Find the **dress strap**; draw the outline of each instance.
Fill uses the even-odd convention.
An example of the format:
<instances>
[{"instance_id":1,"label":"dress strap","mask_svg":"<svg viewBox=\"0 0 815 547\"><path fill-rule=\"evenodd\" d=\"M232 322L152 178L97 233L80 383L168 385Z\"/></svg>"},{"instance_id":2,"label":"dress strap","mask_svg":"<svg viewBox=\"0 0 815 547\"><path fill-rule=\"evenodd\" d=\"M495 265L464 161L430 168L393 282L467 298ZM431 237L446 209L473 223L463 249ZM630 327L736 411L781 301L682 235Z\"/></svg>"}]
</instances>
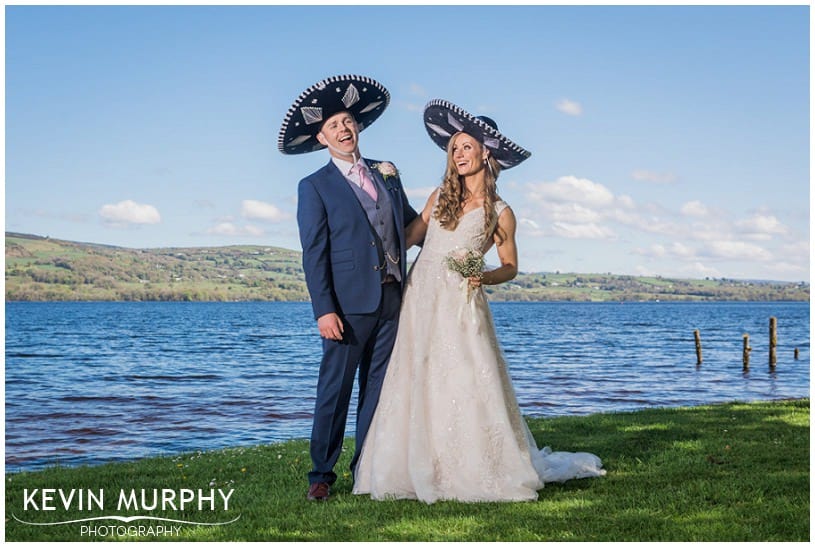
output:
<instances>
[{"instance_id":1,"label":"dress strap","mask_svg":"<svg viewBox=\"0 0 815 547\"><path fill-rule=\"evenodd\" d=\"M434 201L434 209L438 204L439 198L441 194L442 186L438 186L435 191L436 193L436 195Z\"/></svg>"}]
</instances>

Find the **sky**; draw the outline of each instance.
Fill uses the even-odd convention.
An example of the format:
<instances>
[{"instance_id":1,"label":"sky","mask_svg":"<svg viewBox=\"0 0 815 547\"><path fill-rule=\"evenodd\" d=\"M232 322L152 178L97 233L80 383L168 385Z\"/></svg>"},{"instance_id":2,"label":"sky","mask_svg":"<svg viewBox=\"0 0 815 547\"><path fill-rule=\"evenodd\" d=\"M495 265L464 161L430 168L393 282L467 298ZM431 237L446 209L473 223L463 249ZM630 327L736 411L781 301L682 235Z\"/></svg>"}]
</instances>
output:
<instances>
[{"instance_id":1,"label":"sky","mask_svg":"<svg viewBox=\"0 0 815 547\"><path fill-rule=\"evenodd\" d=\"M521 272L565 272L798 281L809 281L810 7L803 5L648 6L458 5L442 6L58 6L6 5L5 13L5 230L131 248L243 245L276 246L300 250L296 220L297 182L329 161L326 151L288 157L277 150L277 136L286 111L301 92L326 76L361 73L380 81L390 92L392 101L383 115L360 134L363 157L394 162L413 205L418 211L441 180L446 155L430 141L422 121L423 106L433 98L446 99L473 113L491 116L506 136L533 153L527 161L500 174L499 193L515 212Z\"/></svg>"}]
</instances>

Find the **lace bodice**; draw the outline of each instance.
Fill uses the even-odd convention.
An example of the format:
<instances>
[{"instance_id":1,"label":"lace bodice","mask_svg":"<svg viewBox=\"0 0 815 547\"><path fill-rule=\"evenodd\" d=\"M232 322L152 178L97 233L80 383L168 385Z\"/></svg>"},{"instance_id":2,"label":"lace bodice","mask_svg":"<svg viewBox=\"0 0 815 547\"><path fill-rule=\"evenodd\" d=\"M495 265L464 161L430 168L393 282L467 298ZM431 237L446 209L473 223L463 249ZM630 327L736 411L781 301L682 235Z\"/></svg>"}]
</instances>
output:
<instances>
[{"instance_id":1,"label":"lace bodice","mask_svg":"<svg viewBox=\"0 0 815 547\"><path fill-rule=\"evenodd\" d=\"M446 255L458 249L476 249L484 253L492 246L492 239L487 237L484 231L484 209L480 207L466 213L461 217L455 230L448 230L442 227L437 219L431 217L423 248L423 252ZM490 228L494 227L498 217L508 205L503 201L497 201L495 205L496 219Z\"/></svg>"}]
</instances>

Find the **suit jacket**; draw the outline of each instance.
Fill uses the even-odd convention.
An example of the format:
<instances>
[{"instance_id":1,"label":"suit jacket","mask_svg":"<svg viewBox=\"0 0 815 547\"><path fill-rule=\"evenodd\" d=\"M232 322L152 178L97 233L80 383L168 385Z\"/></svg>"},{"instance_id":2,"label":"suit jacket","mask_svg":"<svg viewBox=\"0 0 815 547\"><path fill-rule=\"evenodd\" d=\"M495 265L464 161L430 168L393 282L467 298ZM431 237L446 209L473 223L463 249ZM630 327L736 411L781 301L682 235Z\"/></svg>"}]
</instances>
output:
<instances>
[{"instance_id":1,"label":"suit jacket","mask_svg":"<svg viewBox=\"0 0 815 547\"><path fill-rule=\"evenodd\" d=\"M297 217L303 253L303 267L315 317L319 317L327 313L350 314L372 313L378 308L381 297L380 285L382 280L381 263L374 235L364 209L346 179L333 162L329 161L327 165L301 180L298 187L298 206ZM405 228L418 214L410 205L398 176L390 176L385 180L373 166L378 161L364 159L371 173L388 191L393 207L393 213L400 244L402 283L406 280L406 259Z\"/></svg>"}]
</instances>

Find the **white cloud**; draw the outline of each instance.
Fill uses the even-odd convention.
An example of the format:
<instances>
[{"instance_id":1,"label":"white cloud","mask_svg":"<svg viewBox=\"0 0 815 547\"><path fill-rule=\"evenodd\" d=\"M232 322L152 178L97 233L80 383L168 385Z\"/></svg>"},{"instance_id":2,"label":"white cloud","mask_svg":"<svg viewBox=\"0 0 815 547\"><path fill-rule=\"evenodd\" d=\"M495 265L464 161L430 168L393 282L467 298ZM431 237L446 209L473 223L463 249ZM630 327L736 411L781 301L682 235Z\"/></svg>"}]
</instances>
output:
<instances>
[{"instance_id":1,"label":"white cloud","mask_svg":"<svg viewBox=\"0 0 815 547\"><path fill-rule=\"evenodd\" d=\"M635 170L631 175L634 180L645 182L649 182L661 184L667 184L674 183L677 179L676 175L669 172L663 173L640 169L641 170Z\"/></svg>"},{"instance_id":2,"label":"white cloud","mask_svg":"<svg viewBox=\"0 0 815 547\"><path fill-rule=\"evenodd\" d=\"M771 235L782 235L788 232L787 228L773 215L755 214L752 217L736 222L736 227L742 234L747 234L753 239L766 240L771 239Z\"/></svg>"},{"instance_id":3,"label":"white cloud","mask_svg":"<svg viewBox=\"0 0 815 547\"><path fill-rule=\"evenodd\" d=\"M582 115L583 111L582 106L577 102L564 98L557 103L556 107L559 111L572 116L578 116Z\"/></svg>"},{"instance_id":4,"label":"white cloud","mask_svg":"<svg viewBox=\"0 0 815 547\"><path fill-rule=\"evenodd\" d=\"M809 261L810 249L809 241L798 241L796 242L782 245L780 249L781 254L787 257L795 257Z\"/></svg>"},{"instance_id":5,"label":"white cloud","mask_svg":"<svg viewBox=\"0 0 815 547\"><path fill-rule=\"evenodd\" d=\"M684 268L683 271L687 271L691 277L707 277L716 278L723 277L719 270L713 267L708 267L697 261Z\"/></svg>"},{"instance_id":6,"label":"white cloud","mask_svg":"<svg viewBox=\"0 0 815 547\"><path fill-rule=\"evenodd\" d=\"M647 252L648 256L659 257L664 257L667 252L664 246L660 244L653 244Z\"/></svg>"},{"instance_id":7,"label":"white cloud","mask_svg":"<svg viewBox=\"0 0 815 547\"><path fill-rule=\"evenodd\" d=\"M644 216L637 212L628 212L617 209L610 212L608 217L622 224L644 232L668 235L676 235L679 229L675 223L668 221L656 216Z\"/></svg>"},{"instance_id":8,"label":"white cloud","mask_svg":"<svg viewBox=\"0 0 815 547\"><path fill-rule=\"evenodd\" d=\"M550 205L549 210L551 218L556 221L563 221L575 224L581 224L592 223L600 221L601 217L600 213L596 211L578 203L556 203Z\"/></svg>"},{"instance_id":9,"label":"white cloud","mask_svg":"<svg viewBox=\"0 0 815 547\"><path fill-rule=\"evenodd\" d=\"M409 91L411 95L414 95L422 97L427 97L427 93L425 89L420 85L416 83L411 83L409 87Z\"/></svg>"},{"instance_id":10,"label":"white cloud","mask_svg":"<svg viewBox=\"0 0 815 547\"><path fill-rule=\"evenodd\" d=\"M520 218L518 222L519 226L518 232L526 236L537 237L544 236L545 232L542 228L539 223L529 218Z\"/></svg>"},{"instance_id":11,"label":"white cloud","mask_svg":"<svg viewBox=\"0 0 815 547\"><path fill-rule=\"evenodd\" d=\"M730 238L731 229L729 223L716 220L712 222L698 223L694 223L688 232L688 236L692 239L702 241L709 241L720 240L726 237Z\"/></svg>"},{"instance_id":12,"label":"white cloud","mask_svg":"<svg viewBox=\"0 0 815 547\"><path fill-rule=\"evenodd\" d=\"M614 202L614 194L604 186L587 179L583 179L572 176L564 176L552 183L540 183L530 185L529 197L534 200L554 202L574 202L591 206L600 207L611 206Z\"/></svg>"},{"instance_id":13,"label":"white cloud","mask_svg":"<svg viewBox=\"0 0 815 547\"><path fill-rule=\"evenodd\" d=\"M553 227L556 234L562 237L573 239L612 239L616 237L614 232L609 228L592 223L586 224L577 224L562 222L554 222Z\"/></svg>"},{"instance_id":14,"label":"white cloud","mask_svg":"<svg viewBox=\"0 0 815 547\"><path fill-rule=\"evenodd\" d=\"M265 221L275 223L285 221L291 218L291 214L281 210L273 204L255 200L243 200L241 214L245 218Z\"/></svg>"},{"instance_id":15,"label":"white cloud","mask_svg":"<svg viewBox=\"0 0 815 547\"><path fill-rule=\"evenodd\" d=\"M410 112L424 112L424 106L422 105L406 101L398 101L398 105Z\"/></svg>"},{"instance_id":16,"label":"white cloud","mask_svg":"<svg viewBox=\"0 0 815 547\"><path fill-rule=\"evenodd\" d=\"M617 197L605 186L587 179L570 176L563 176L554 181L526 185L525 199L532 210L524 213L525 217L536 222L540 225L551 222L553 235L573 239L614 239L618 235L609 227L602 224L607 221L615 221L622 224L635 226L646 223L636 211L637 207L633 199L628 196ZM534 235L543 235L542 231Z\"/></svg>"},{"instance_id":17,"label":"white cloud","mask_svg":"<svg viewBox=\"0 0 815 547\"><path fill-rule=\"evenodd\" d=\"M108 223L116 225L139 224L156 224L161 222L160 214L154 206L145 204L140 204L130 200L125 200L114 204L109 204L103 205L99 211L99 215Z\"/></svg>"},{"instance_id":18,"label":"white cloud","mask_svg":"<svg viewBox=\"0 0 815 547\"><path fill-rule=\"evenodd\" d=\"M694 258L697 255L696 250L680 242L675 242L671 244L670 249L671 254L678 257L686 259Z\"/></svg>"},{"instance_id":19,"label":"white cloud","mask_svg":"<svg viewBox=\"0 0 815 547\"><path fill-rule=\"evenodd\" d=\"M768 261L772 259L772 254L765 249L757 245L740 241L713 241L708 243L706 253L715 258L740 260L759 261Z\"/></svg>"},{"instance_id":20,"label":"white cloud","mask_svg":"<svg viewBox=\"0 0 815 547\"><path fill-rule=\"evenodd\" d=\"M804 265L782 261L780 262L773 262L766 265L767 269L777 274L783 274L784 276L789 278L791 274L800 276L799 279L803 281L807 281L808 268Z\"/></svg>"},{"instance_id":21,"label":"white cloud","mask_svg":"<svg viewBox=\"0 0 815 547\"><path fill-rule=\"evenodd\" d=\"M636 205L633 199L629 196L625 195L621 195L616 198L617 203L622 207L626 209L635 209Z\"/></svg>"},{"instance_id":22,"label":"white cloud","mask_svg":"<svg viewBox=\"0 0 815 547\"><path fill-rule=\"evenodd\" d=\"M680 209L680 213L686 216L697 217L704 217L708 215L709 211L707 207L701 202L697 200L684 203Z\"/></svg>"},{"instance_id":23,"label":"white cloud","mask_svg":"<svg viewBox=\"0 0 815 547\"><path fill-rule=\"evenodd\" d=\"M405 192L408 198L415 198L423 200L422 206L424 205L424 201L426 201L429 197L438 187L415 187L413 188L405 188Z\"/></svg>"},{"instance_id":24,"label":"white cloud","mask_svg":"<svg viewBox=\"0 0 815 547\"><path fill-rule=\"evenodd\" d=\"M231 222L221 222L206 231L208 234L225 236L238 236L259 237L264 235L265 233L262 229L251 225L238 226Z\"/></svg>"},{"instance_id":25,"label":"white cloud","mask_svg":"<svg viewBox=\"0 0 815 547\"><path fill-rule=\"evenodd\" d=\"M635 254L659 259L664 258L679 258L685 260L695 258L696 254L695 250L679 242L674 242L667 246L662 244L656 243L646 249L638 248L631 251Z\"/></svg>"},{"instance_id":26,"label":"white cloud","mask_svg":"<svg viewBox=\"0 0 815 547\"><path fill-rule=\"evenodd\" d=\"M628 195L616 195L609 187L591 180L574 176L562 176L553 181L519 185L524 200L519 222L520 233L529 238L539 237L601 241L613 255L638 255L646 258L638 271L644 272L653 270L663 275L671 268L695 277L722 277L721 269L727 275L761 268L770 273L776 265L780 276L806 275L809 252L808 240L795 245L790 235L792 231L775 216L764 210L758 211L735 223L727 213L710 207L699 199L664 207L658 203L638 203ZM773 240L774 244L758 243L762 239ZM792 245L786 252L782 242ZM786 241L776 241L779 235ZM634 263L628 268L639 268ZM563 242L567 247L574 244Z\"/></svg>"},{"instance_id":27,"label":"white cloud","mask_svg":"<svg viewBox=\"0 0 815 547\"><path fill-rule=\"evenodd\" d=\"M659 272L655 271L653 268L649 268L645 266L641 265L637 265L634 269L635 274L639 276L643 276L654 277L660 275Z\"/></svg>"}]
</instances>

